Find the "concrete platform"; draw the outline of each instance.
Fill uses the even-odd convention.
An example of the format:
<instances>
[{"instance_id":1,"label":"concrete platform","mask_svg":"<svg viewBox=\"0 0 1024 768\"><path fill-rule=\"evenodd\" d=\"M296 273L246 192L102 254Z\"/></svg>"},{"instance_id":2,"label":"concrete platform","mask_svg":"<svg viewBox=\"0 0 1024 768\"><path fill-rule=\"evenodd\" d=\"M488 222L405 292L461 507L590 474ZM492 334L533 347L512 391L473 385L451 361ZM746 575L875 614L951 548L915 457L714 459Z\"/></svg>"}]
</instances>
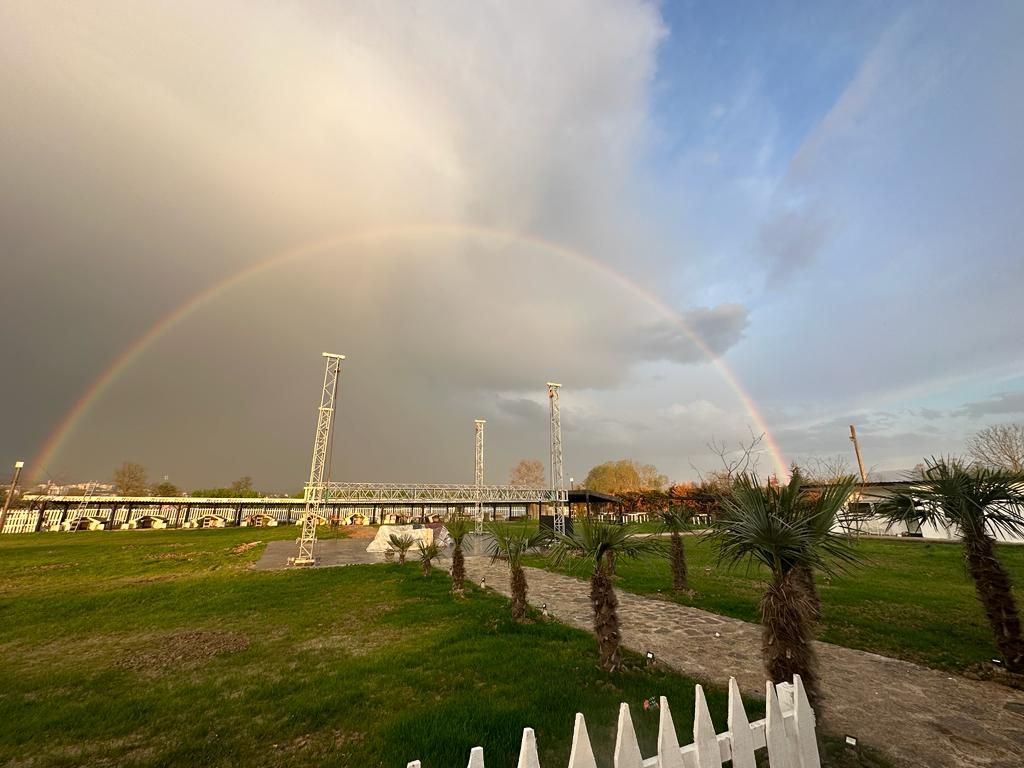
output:
<instances>
[{"instance_id":1,"label":"concrete platform","mask_svg":"<svg viewBox=\"0 0 1024 768\"><path fill-rule=\"evenodd\" d=\"M347 538L345 539L328 539L318 540L315 549L315 555L318 559L318 567L340 566L358 564L370 564L384 562L383 554L365 552L370 540L366 538ZM288 559L295 556L298 548L297 540L280 540L269 542L261 558L251 568L260 571L284 569L288 568Z\"/></svg>"}]
</instances>

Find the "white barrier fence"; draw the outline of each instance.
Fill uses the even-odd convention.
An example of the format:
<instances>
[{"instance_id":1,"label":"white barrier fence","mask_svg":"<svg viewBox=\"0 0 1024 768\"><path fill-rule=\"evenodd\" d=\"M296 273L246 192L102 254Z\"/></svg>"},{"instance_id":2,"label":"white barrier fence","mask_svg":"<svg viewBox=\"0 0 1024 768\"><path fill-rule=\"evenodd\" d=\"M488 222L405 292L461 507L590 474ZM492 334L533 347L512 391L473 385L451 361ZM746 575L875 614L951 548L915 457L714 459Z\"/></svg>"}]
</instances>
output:
<instances>
[{"instance_id":1,"label":"white barrier fence","mask_svg":"<svg viewBox=\"0 0 1024 768\"><path fill-rule=\"evenodd\" d=\"M613 760L615 768L719 768L731 759L733 768L756 768L755 751L767 748L770 768L821 768L815 732L815 718L799 676L794 676L794 684L766 682L766 718L750 723L747 718L735 678L729 679L728 730L720 735L716 733L701 685L696 685L693 743L680 747L666 697L660 698L657 754L646 759L642 758L628 704L621 704ZM583 715L577 713L568 768L596 768L596 762ZM535 735L532 728L524 728L517 768L540 768ZM471 749L468 768L484 768L484 752L482 746ZM419 760L408 763L408 768L422 768Z\"/></svg>"}]
</instances>

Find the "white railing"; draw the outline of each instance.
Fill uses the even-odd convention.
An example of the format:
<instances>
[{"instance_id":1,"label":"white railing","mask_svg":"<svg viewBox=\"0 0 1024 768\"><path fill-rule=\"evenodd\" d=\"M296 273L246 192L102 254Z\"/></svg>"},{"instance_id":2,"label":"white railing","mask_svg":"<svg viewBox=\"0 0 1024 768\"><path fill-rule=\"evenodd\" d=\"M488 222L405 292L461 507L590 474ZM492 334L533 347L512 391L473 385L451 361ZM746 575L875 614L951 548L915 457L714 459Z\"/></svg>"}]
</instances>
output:
<instances>
[{"instance_id":1,"label":"white railing","mask_svg":"<svg viewBox=\"0 0 1024 768\"><path fill-rule=\"evenodd\" d=\"M724 762L731 760L733 768L756 768L755 751L767 748L770 768L821 768L815 733L815 718L799 676L794 676L794 684L766 682L766 718L750 723L747 718L735 678L729 679L728 730L720 735L716 733L701 685L696 685L693 743L680 747L666 697L660 697L657 754L646 759L642 758L628 704L621 704L613 760L615 768L720 768ZM596 762L583 715L577 713L568 768L596 768ZM517 768L541 768L533 728L524 728ZM484 748L476 747L471 750L467 768L484 768ZM422 768L419 760L408 763L408 768Z\"/></svg>"}]
</instances>

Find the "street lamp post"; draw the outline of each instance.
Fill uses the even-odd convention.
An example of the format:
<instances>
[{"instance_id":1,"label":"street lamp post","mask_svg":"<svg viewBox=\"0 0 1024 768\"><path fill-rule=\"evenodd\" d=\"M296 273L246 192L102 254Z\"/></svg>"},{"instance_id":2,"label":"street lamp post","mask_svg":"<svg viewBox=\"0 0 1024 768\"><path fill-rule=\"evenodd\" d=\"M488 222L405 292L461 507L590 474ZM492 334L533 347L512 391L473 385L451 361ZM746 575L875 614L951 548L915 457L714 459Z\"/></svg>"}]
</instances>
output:
<instances>
[{"instance_id":1,"label":"street lamp post","mask_svg":"<svg viewBox=\"0 0 1024 768\"><path fill-rule=\"evenodd\" d=\"M6 523L7 514L15 492L21 471L24 465L24 461L16 461L15 465L13 478L0 516L0 532L1 534Z\"/></svg>"}]
</instances>

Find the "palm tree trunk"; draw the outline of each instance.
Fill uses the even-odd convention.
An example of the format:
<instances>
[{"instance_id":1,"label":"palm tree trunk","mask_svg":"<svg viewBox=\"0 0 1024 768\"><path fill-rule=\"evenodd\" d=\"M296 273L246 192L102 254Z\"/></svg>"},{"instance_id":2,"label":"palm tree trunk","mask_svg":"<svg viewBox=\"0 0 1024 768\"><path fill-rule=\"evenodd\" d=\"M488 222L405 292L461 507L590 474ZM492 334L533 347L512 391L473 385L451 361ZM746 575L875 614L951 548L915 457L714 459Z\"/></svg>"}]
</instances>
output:
<instances>
[{"instance_id":1,"label":"palm tree trunk","mask_svg":"<svg viewBox=\"0 0 1024 768\"><path fill-rule=\"evenodd\" d=\"M617 614L618 601L614 591L611 578L604 563L600 563L595 567L591 580L591 590L590 595L594 613L594 628L598 643L600 661L602 668L608 671L616 671L622 667L620 644L619 620Z\"/></svg>"},{"instance_id":2,"label":"palm tree trunk","mask_svg":"<svg viewBox=\"0 0 1024 768\"><path fill-rule=\"evenodd\" d=\"M1014 600L1009 576L996 557L994 540L986 535L965 538L966 555L969 572L975 583L976 591L983 605L1000 653L1008 670L1014 672L1024 672L1024 642L1019 614Z\"/></svg>"},{"instance_id":3,"label":"palm tree trunk","mask_svg":"<svg viewBox=\"0 0 1024 768\"><path fill-rule=\"evenodd\" d=\"M464 590L465 566L464 555L463 555L461 542L454 544L452 556L452 573L453 591L461 594Z\"/></svg>"},{"instance_id":4,"label":"palm tree trunk","mask_svg":"<svg viewBox=\"0 0 1024 768\"><path fill-rule=\"evenodd\" d=\"M820 599L813 570L809 566L803 565L793 567L793 575L805 591L808 599L809 609L809 618L814 622L820 622L822 617Z\"/></svg>"},{"instance_id":5,"label":"palm tree trunk","mask_svg":"<svg viewBox=\"0 0 1024 768\"><path fill-rule=\"evenodd\" d=\"M792 682L794 673L800 675L811 704L815 705L820 699L816 653L812 644L811 622L809 618L810 604L802 579L792 570L784 575L775 575L761 600L760 607L763 627L762 652L768 677L775 683Z\"/></svg>"},{"instance_id":6,"label":"palm tree trunk","mask_svg":"<svg viewBox=\"0 0 1024 768\"><path fill-rule=\"evenodd\" d=\"M527 581L522 567L518 565L514 565L511 569L510 585L512 596L512 615L514 619L519 620L524 618L526 614L527 596Z\"/></svg>"},{"instance_id":7,"label":"palm tree trunk","mask_svg":"<svg viewBox=\"0 0 1024 768\"><path fill-rule=\"evenodd\" d=\"M404 565L406 561L406 550L400 548L399 553L399 564Z\"/></svg>"},{"instance_id":8,"label":"palm tree trunk","mask_svg":"<svg viewBox=\"0 0 1024 768\"><path fill-rule=\"evenodd\" d=\"M428 560L424 560L422 564L422 571L424 577L430 577L432 570L432 563Z\"/></svg>"},{"instance_id":9,"label":"palm tree trunk","mask_svg":"<svg viewBox=\"0 0 1024 768\"><path fill-rule=\"evenodd\" d=\"M678 531L673 531L671 535L671 545L670 560L673 579L673 590L677 592L688 591L688 576L684 545L681 535Z\"/></svg>"}]
</instances>

